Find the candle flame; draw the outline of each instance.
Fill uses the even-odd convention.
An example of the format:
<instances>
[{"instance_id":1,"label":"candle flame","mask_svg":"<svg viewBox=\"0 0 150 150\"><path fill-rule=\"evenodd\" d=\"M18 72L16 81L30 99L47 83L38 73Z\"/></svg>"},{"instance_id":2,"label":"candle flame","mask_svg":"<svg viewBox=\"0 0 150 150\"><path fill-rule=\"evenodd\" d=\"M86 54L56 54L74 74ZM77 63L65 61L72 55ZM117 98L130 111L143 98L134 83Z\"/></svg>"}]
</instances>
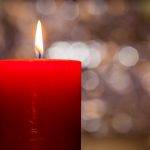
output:
<instances>
[{"instance_id":1,"label":"candle flame","mask_svg":"<svg viewBox=\"0 0 150 150\"><path fill-rule=\"evenodd\" d=\"M42 26L40 20L39 20L37 24L37 27L35 39L35 51L37 55L43 55L43 41L42 30Z\"/></svg>"}]
</instances>

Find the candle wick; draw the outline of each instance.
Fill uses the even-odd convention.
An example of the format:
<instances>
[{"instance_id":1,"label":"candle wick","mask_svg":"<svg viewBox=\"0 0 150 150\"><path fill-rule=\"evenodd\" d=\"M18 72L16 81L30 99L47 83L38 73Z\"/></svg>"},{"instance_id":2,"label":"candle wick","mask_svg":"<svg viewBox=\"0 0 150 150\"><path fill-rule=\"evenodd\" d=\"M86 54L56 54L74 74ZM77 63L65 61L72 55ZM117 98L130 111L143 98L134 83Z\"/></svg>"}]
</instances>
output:
<instances>
[{"instance_id":1,"label":"candle wick","mask_svg":"<svg viewBox=\"0 0 150 150\"><path fill-rule=\"evenodd\" d=\"M38 59L39 59L43 58L43 54L41 53L39 48L37 47L35 47L35 51L38 52L36 54Z\"/></svg>"},{"instance_id":2,"label":"candle wick","mask_svg":"<svg viewBox=\"0 0 150 150\"><path fill-rule=\"evenodd\" d=\"M40 52L38 55L39 60L40 59L42 58L42 54Z\"/></svg>"}]
</instances>

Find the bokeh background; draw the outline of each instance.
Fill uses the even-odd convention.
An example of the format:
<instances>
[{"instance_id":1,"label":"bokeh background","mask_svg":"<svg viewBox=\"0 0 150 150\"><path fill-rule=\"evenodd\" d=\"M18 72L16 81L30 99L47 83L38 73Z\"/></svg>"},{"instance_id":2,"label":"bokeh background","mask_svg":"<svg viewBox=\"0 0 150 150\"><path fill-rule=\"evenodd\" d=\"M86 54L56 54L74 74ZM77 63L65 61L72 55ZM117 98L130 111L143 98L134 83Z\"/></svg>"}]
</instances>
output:
<instances>
[{"instance_id":1,"label":"bokeh background","mask_svg":"<svg viewBox=\"0 0 150 150\"><path fill-rule=\"evenodd\" d=\"M57 58L64 59L74 59L82 61L82 113L81 117L82 141L81 150L150 150L150 1L148 0L33 0L0 0L0 59L16 59L35 58L34 45L34 39L37 20L40 19L43 25L44 47L44 57L51 59Z\"/></svg>"}]
</instances>

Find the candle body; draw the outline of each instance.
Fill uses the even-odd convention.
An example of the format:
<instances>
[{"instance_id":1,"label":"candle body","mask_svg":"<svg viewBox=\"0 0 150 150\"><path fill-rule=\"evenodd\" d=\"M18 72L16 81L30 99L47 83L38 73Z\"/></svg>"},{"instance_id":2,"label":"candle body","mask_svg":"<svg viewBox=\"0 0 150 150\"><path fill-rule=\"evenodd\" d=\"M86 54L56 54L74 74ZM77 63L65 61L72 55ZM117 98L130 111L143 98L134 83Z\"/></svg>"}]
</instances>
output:
<instances>
[{"instance_id":1,"label":"candle body","mask_svg":"<svg viewBox=\"0 0 150 150\"><path fill-rule=\"evenodd\" d=\"M27 60L21 61L0 61L0 67L1 71L0 76L0 116L1 120L0 125L0 150L49 150L51 149L56 150L75 150L80 149L80 135L81 97L81 66L80 62L76 61L42 60Z\"/></svg>"}]
</instances>

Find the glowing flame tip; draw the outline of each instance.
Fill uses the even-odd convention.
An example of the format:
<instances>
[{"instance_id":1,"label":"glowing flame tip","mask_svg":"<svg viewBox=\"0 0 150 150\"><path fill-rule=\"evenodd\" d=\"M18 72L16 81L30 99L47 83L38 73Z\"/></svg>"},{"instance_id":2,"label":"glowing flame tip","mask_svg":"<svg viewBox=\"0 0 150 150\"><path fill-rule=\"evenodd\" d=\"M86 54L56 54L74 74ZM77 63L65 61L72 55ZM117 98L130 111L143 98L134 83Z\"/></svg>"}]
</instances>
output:
<instances>
[{"instance_id":1,"label":"glowing flame tip","mask_svg":"<svg viewBox=\"0 0 150 150\"><path fill-rule=\"evenodd\" d=\"M35 51L37 55L43 55L43 42L42 29L42 25L40 21L41 20L38 20L36 33L35 40Z\"/></svg>"}]
</instances>

